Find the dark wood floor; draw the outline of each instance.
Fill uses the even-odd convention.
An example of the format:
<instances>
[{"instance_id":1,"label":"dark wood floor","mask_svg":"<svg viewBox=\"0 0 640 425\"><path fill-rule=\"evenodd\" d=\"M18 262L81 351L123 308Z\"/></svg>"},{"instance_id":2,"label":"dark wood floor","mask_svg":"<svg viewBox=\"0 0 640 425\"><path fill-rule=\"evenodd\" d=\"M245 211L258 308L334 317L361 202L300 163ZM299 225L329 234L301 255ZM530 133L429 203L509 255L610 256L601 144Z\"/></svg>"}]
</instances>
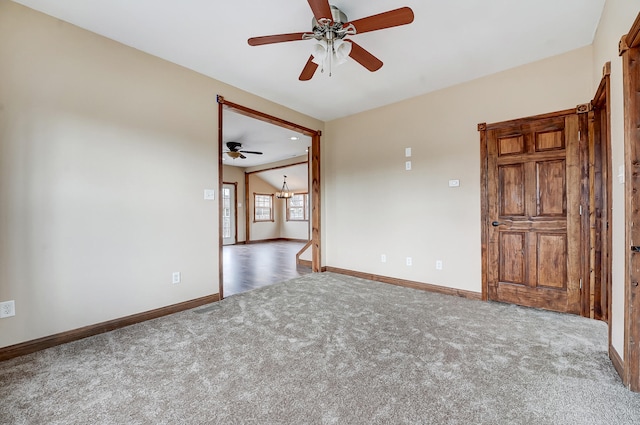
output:
<instances>
[{"instance_id":1,"label":"dark wood floor","mask_svg":"<svg viewBox=\"0 0 640 425\"><path fill-rule=\"evenodd\" d=\"M223 296L226 297L253 289L291 279L311 272L310 268L296 265L296 254L306 244L297 242L283 241L250 244L230 245L223 247Z\"/></svg>"}]
</instances>

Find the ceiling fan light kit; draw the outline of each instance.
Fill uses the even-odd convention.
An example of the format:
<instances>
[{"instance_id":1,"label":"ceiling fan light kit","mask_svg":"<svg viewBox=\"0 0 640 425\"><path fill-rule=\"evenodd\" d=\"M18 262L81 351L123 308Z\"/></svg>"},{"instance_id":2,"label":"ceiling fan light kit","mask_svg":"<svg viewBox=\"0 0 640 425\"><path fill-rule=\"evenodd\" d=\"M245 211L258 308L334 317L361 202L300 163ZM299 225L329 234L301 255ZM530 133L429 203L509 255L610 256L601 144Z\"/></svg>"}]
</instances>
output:
<instances>
[{"instance_id":1,"label":"ceiling fan light kit","mask_svg":"<svg viewBox=\"0 0 640 425\"><path fill-rule=\"evenodd\" d=\"M321 65L321 73L327 68L331 77L331 65L339 65L345 62L349 56L373 73L382 67L383 62L351 40L344 37L412 23L415 15L409 7L404 7L353 21L349 22L346 15L337 7L333 5L329 5L328 0L307 0L313 12L312 27L312 33L293 33L248 38L248 44L252 46L300 40L315 40L311 54L299 77L300 81L306 81L312 78L317 68Z\"/></svg>"}]
</instances>

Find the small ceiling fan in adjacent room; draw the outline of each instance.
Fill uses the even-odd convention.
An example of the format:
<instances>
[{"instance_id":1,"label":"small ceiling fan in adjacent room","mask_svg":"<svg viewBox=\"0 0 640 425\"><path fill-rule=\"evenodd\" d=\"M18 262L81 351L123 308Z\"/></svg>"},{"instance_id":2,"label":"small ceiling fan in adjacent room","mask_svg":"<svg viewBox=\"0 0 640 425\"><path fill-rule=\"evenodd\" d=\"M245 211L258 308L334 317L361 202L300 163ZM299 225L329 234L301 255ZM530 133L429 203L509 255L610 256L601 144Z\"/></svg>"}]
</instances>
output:
<instances>
[{"instance_id":1,"label":"small ceiling fan in adjacent room","mask_svg":"<svg viewBox=\"0 0 640 425\"><path fill-rule=\"evenodd\" d=\"M373 73L382 67L383 62L362 47L346 37L354 35L408 24L413 22L414 16L412 9L408 7L404 7L352 21L337 7L329 4L328 0L307 0L313 13L312 26L312 32L291 33L248 38L248 43L252 46L302 40L315 40L312 53L299 76L299 80L306 81L311 79L319 66L322 65L322 72L327 67L330 76L332 63L337 65L346 61L349 56Z\"/></svg>"},{"instance_id":2,"label":"small ceiling fan in adjacent room","mask_svg":"<svg viewBox=\"0 0 640 425\"><path fill-rule=\"evenodd\" d=\"M262 152L242 150L242 144L238 142L226 142L226 145L229 150L224 152L230 157L234 159L240 158L242 159L246 159L246 156L243 154L255 154L262 155Z\"/></svg>"}]
</instances>

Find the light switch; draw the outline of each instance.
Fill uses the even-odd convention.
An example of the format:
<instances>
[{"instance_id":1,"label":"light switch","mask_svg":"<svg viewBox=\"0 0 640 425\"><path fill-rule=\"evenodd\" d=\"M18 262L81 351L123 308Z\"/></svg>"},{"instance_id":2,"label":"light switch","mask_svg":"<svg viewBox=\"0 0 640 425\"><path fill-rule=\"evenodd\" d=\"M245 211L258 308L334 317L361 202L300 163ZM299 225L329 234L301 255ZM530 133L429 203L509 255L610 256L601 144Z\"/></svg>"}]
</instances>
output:
<instances>
[{"instance_id":1,"label":"light switch","mask_svg":"<svg viewBox=\"0 0 640 425\"><path fill-rule=\"evenodd\" d=\"M459 187L460 185L460 181L456 179L457 180L449 180L449 187Z\"/></svg>"},{"instance_id":2,"label":"light switch","mask_svg":"<svg viewBox=\"0 0 640 425\"><path fill-rule=\"evenodd\" d=\"M411 157L412 155L412 149L411 147L407 147L406 149L405 147L405 157Z\"/></svg>"},{"instance_id":3,"label":"light switch","mask_svg":"<svg viewBox=\"0 0 640 425\"><path fill-rule=\"evenodd\" d=\"M409 171L409 170L413 169L411 167L411 161L406 161L405 164L405 170Z\"/></svg>"},{"instance_id":4,"label":"light switch","mask_svg":"<svg viewBox=\"0 0 640 425\"><path fill-rule=\"evenodd\" d=\"M215 190L213 189L205 189L204 192L204 199L207 200L215 200Z\"/></svg>"}]
</instances>

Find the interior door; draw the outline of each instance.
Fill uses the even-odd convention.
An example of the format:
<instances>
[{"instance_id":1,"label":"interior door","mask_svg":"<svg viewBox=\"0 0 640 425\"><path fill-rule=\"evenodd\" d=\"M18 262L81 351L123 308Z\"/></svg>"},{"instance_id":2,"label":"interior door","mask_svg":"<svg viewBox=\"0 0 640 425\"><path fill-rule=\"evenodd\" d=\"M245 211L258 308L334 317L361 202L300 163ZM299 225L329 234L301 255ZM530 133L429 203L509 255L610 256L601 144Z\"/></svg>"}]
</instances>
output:
<instances>
[{"instance_id":1,"label":"interior door","mask_svg":"<svg viewBox=\"0 0 640 425\"><path fill-rule=\"evenodd\" d=\"M488 224L487 271L488 299L563 312L579 314L581 310L580 293L580 156L577 114L556 117L515 121L504 125L487 127L487 190Z\"/></svg>"},{"instance_id":2,"label":"interior door","mask_svg":"<svg viewBox=\"0 0 640 425\"><path fill-rule=\"evenodd\" d=\"M223 204L222 213L223 245L231 245L236 243L236 186L233 184L228 184L224 183L222 191L222 200Z\"/></svg>"}]
</instances>

